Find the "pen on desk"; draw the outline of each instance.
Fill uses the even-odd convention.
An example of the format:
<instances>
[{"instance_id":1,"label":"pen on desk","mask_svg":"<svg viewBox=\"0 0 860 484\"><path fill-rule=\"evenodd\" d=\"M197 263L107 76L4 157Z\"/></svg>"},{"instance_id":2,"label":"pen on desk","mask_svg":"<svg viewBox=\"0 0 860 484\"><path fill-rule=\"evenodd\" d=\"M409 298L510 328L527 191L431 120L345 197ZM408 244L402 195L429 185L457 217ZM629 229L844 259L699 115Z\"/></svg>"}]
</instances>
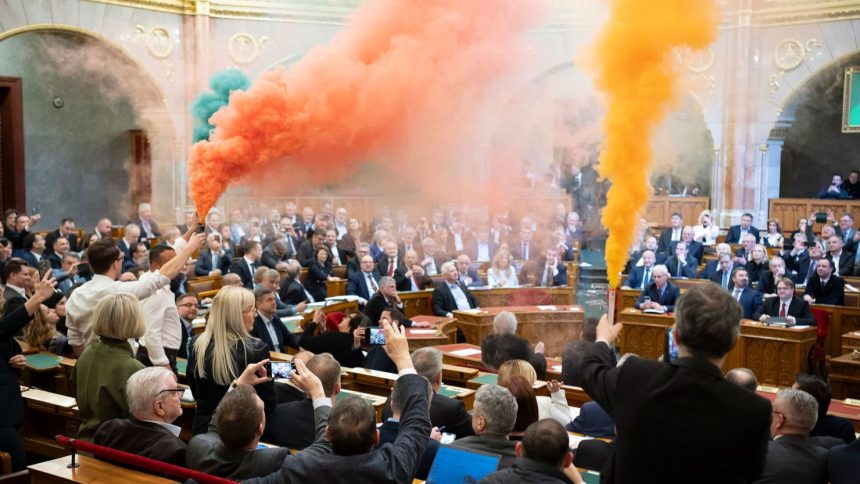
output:
<instances>
[{"instance_id":1,"label":"pen on desk","mask_svg":"<svg viewBox=\"0 0 860 484\"><path fill-rule=\"evenodd\" d=\"M446 426L441 426L437 428L437 431L440 433L444 432L444 431L446 428Z\"/></svg>"}]
</instances>

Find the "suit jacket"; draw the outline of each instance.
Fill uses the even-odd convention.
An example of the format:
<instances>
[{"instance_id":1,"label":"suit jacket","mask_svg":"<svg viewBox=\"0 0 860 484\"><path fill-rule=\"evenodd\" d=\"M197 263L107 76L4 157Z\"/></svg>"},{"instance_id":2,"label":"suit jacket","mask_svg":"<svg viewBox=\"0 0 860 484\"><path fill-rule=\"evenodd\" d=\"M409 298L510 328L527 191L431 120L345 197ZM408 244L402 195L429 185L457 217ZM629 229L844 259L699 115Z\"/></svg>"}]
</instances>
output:
<instances>
[{"instance_id":1,"label":"suit jacket","mask_svg":"<svg viewBox=\"0 0 860 484\"><path fill-rule=\"evenodd\" d=\"M641 289L643 280L645 273L645 266L639 266L632 269L624 283L624 285L629 287L633 289ZM652 282L650 273L648 283Z\"/></svg>"},{"instance_id":2,"label":"suit jacket","mask_svg":"<svg viewBox=\"0 0 860 484\"><path fill-rule=\"evenodd\" d=\"M688 258L692 258L696 260L696 265L698 265L702 260L704 252L704 247L702 243L694 240L690 242L687 246L687 254ZM675 249L677 245L678 241L672 241L670 245L665 254L667 258L673 257L675 253Z\"/></svg>"},{"instance_id":3,"label":"suit jacket","mask_svg":"<svg viewBox=\"0 0 860 484\"><path fill-rule=\"evenodd\" d=\"M3 293L3 299L4 301L2 314L5 316L10 314L20 307L24 306L28 298L22 297L17 291L7 288Z\"/></svg>"},{"instance_id":4,"label":"suit jacket","mask_svg":"<svg viewBox=\"0 0 860 484\"><path fill-rule=\"evenodd\" d=\"M298 260L302 267L307 267L315 260L314 247L311 240L309 239L303 241L297 250L296 259Z\"/></svg>"},{"instance_id":5,"label":"suit jacket","mask_svg":"<svg viewBox=\"0 0 860 484\"><path fill-rule=\"evenodd\" d=\"M304 301L310 302L305 291L304 287L298 280L287 277L284 277L280 283L279 296L282 302L289 305L296 305Z\"/></svg>"},{"instance_id":6,"label":"suit jacket","mask_svg":"<svg viewBox=\"0 0 860 484\"><path fill-rule=\"evenodd\" d=\"M484 287L484 282L476 270L470 267L467 271L466 276L468 276L471 280L469 284L466 284L468 288ZM462 274L458 274L459 280L465 284ZM565 284L566 282L566 272L565 273ZM566 266L564 270L566 271Z\"/></svg>"},{"instance_id":7,"label":"suit jacket","mask_svg":"<svg viewBox=\"0 0 860 484\"><path fill-rule=\"evenodd\" d=\"M436 286L431 297L431 304L434 316L445 316L452 311L457 309L456 301L447 283L444 282ZM474 309L478 307L476 299L464 284L458 282L458 284L468 300L470 307Z\"/></svg>"},{"instance_id":8,"label":"suit jacket","mask_svg":"<svg viewBox=\"0 0 860 484\"><path fill-rule=\"evenodd\" d=\"M627 264L626 269L626 273L631 273L635 267L641 267L641 265L637 265L641 258L644 250L636 250L630 257ZM655 264L665 264L667 257L663 253L655 250Z\"/></svg>"},{"instance_id":9,"label":"suit jacket","mask_svg":"<svg viewBox=\"0 0 860 484\"><path fill-rule=\"evenodd\" d=\"M32 320L32 316L28 313L25 307L21 306L14 311L8 312L0 319L0 408L4 409L0 414L0 427L9 427L21 425L23 406L23 402L21 394L18 371L8 364L10 357L21 353L21 347L13 337Z\"/></svg>"},{"instance_id":10,"label":"suit jacket","mask_svg":"<svg viewBox=\"0 0 860 484\"><path fill-rule=\"evenodd\" d=\"M457 439L473 435L474 434L471 424L471 416L466 411L463 402L459 400L441 395L434 392L431 400L430 409L430 417L432 425L440 428L445 426L445 432L455 434ZM386 401L383 411L383 419L391 418L390 397Z\"/></svg>"},{"instance_id":11,"label":"suit jacket","mask_svg":"<svg viewBox=\"0 0 860 484\"><path fill-rule=\"evenodd\" d=\"M318 354L326 352L331 354L343 367L358 367L362 366L365 357L360 347L357 349L353 349L353 345L354 339L352 333L345 333L328 331L320 334L316 334L317 324L313 322L309 322L305 327L299 339L299 346L313 353Z\"/></svg>"},{"instance_id":12,"label":"suit jacket","mask_svg":"<svg viewBox=\"0 0 860 484\"><path fill-rule=\"evenodd\" d=\"M69 250L74 251L78 251L78 243L77 234L73 232L73 233L67 236L62 234L59 229L49 233L45 238L45 253L48 254L53 253L53 245L56 240L61 236L66 237L69 243Z\"/></svg>"},{"instance_id":13,"label":"suit jacket","mask_svg":"<svg viewBox=\"0 0 860 484\"><path fill-rule=\"evenodd\" d=\"M62 268L62 262L61 257L57 254L52 252L46 256L43 253L43 257L50 261L52 269L61 270Z\"/></svg>"},{"instance_id":14,"label":"suit jacket","mask_svg":"<svg viewBox=\"0 0 860 484\"><path fill-rule=\"evenodd\" d=\"M131 259L131 250L128 244L124 238L119 238L116 242L117 246L124 255L126 260L127 261Z\"/></svg>"},{"instance_id":15,"label":"suit jacket","mask_svg":"<svg viewBox=\"0 0 860 484\"><path fill-rule=\"evenodd\" d=\"M214 423L205 434L196 435L189 441L186 455L188 468L230 479L241 480L276 473L282 466L296 459L290 454L289 449L284 447L249 450L237 450L228 448L223 444ZM331 411L331 406L320 406L314 410L314 422L316 429L314 444L304 450L301 455L312 458L328 454L331 450L331 445L325 438L325 430Z\"/></svg>"},{"instance_id":16,"label":"suit jacket","mask_svg":"<svg viewBox=\"0 0 860 484\"><path fill-rule=\"evenodd\" d=\"M24 249L20 249L13 252L12 256L19 258L27 262L29 266L34 268L38 267L38 261L32 252Z\"/></svg>"},{"instance_id":17,"label":"suit jacket","mask_svg":"<svg viewBox=\"0 0 860 484\"><path fill-rule=\"evenodd\" d=\"M787 314L796 318L796 324L801 325L816 325L816 321L808 303L803 299L797 296L793 296L788 308ZM764 314L770 316L779 317L781 303L778 297L772 297L765 299L759 310L752 315L752 319L757 320Z\"/></svg>"},{"instance_id":18,"label":"suit jacket","mask_svg":"<svg viewBox=\"0 0 860 484\"><path fill-rule=\"evenodd\" d=\"M315 439L314 410L312 400L307 397L302 400L278 404L272 414L268 419L264 435L262 441L290 449L302 450L311 445Z\"/></svg>"},{"instance_id":19,"label":"suit jacket","mask_svg":"<svg viewBox=\"0 0 860 484\"><path fill-rule=\"evenodd\" d=\"M108 420L101 424L94 435L93 443L133 454L180 466L186 466L186 443L172 433L166 428L156 423L138 420L132 416L127 419L114 419Z\"/></svg>"},{"instance_id":20,"label":"suit jacket","mask_svg":"<svg viewBox=\"0 0 860 484\"><path fill-rule=\"evenodd\" d=\"M662 299L658 297L659 293L656 282L651 282L645 290L643 290L636 302L636 306L637 308L643 303L646 296L650 297L651 301L666 307L667 312L673 312L675 304L680 297L680 289L669 282L668 281L663 293Z\"/></svg>"},{"instance_id":21,"label":"suit jacket","mask_svg":"<svg viewBox=\"0 0 860 484\"><path fill-rule=\"evenodd\" d=\"M141 236L141 240L146 239L150 239L161 235L159 231L158 224L154 221L149 221L150 228L149 232L145 231L141 219L138 217L129 222L136 224L140 229Z\"/></svg>"},{"instance_id":22,"label":"suit jacket","mask_svg":"<svg viewBox=\"0 0 860 484\"><path fill-rule=\"evenodd\" d=\"M511 257L514 260L525 260L523 253L522 240L518 239L514 240L511 240L508 244ZM541 256L541 250L538 243L534 239L528 243L528 260L538 260Z\"/></svg>"},{"instance_id":23,"label":"suit jacket","mask_svg":"<svg viewBox=\"0 0 860 484\"><path fill-rule=\"evenodd\" d=\"M706 262L704 267L698 277L701 279L712 279L713 274L719 270L719 260L711 260Z\"/></svg>"},{"instance_id":24,"label":"suit jacket","mask_svg":"<svg viewBox=\"0 0 860 484\"><path fill-rule=\"evenodd\" d=\"M544 378L546 371L546 361L545 356L541 353L534 353L530 342L513 334L490 334L481 341L481 354L482 362L489 367L497 369L506 362L512 360L525 360L532 364L540 380Z\"/></svg>"},{"instance_id":25,"label":"suit jacket","mask_svg":"<svg viewBox=\"0 0 860 484\"><path fill-rule=\"evenodd\" d=\"M753 315L760 311L762 304L762 293L748 287L741 292L739 302L743 311L742 317L745 319L749 319L753 317Z\"/></svg>"},{"instance_id":26,"label":"suit jacket","mask_svg":"<svg viewBox=\"0 0 860 484\"><path fill-rule=\"evenodd\" d=\"M816 305L817 304L844 305L844 282L842 278L838 277L834 274L828 279L827 284L822 287L821 281L819 276L816 274L809 278L804 294L809 294L814 300Z\"/></svg>"},{"instance_id":27,"label":"suit jacket","mask_svg":"<svg viewBox=\"0 0 860 484\"><path fill-rule=\"evenodd\" d=\"M478 260L478 243L477 239L473 239L469 241L469 244L465 248L465 253L470 256L471 260ZM487 249L490 261L491 261L498 249L498 244L491 240L487 241Z\"/></svg>"},{"instance_id":28,"label":"suit jacket","mask_svg":"<svg viewBox=\"0 0 860 484\"><path fill-rule=\"evenodd\" d=\"M723 274L725 273L721 270L718 270L712 274L710 278L711 281L721 286L722 286ZM731 273L729 271L728 278L728 286L726 289L730 291L734 289L734 284L731 277Z\"/></svg>"},{"instance_id":29,"label":"suit jacket","mask_svg":"<svg viewBox=\"0 0 860 484\"><path fill-rule=\"evenodd\" d=\"M373 289L371 287L369 290L366 277L362 271L348 273L347 295L356 295L366 300L370 299L372 295L368 291ZM378 271L374 269L371 276L378 286L380 275Z\"/></svg>"},{"instance_id":30,"label":"suit jacket","mask_svg":"<svg viewBox=\"0 0 860 484\"><path fill-rule=\"evenodd\" d=\"M383 254L378 261L376 269L381 276L388 275L388 271L390 259L385 255ZM402 257L398 256L395 260L395 262L392 273L392 277L395 277L395 272L398 268L398 264L402 264Z\"/></svg>"},{"instance_id":31,"label":"suit jacket","mask_svg":"<svg viewBox=\"0 0 860 484\"><path fill-rule=\"evenodd\" d=\"M843 250L837 263L834 263L834 267L838 268L838 275L842 277L848 276L852 276L854 271L854 253ZM832 256L829 252L826 257L826 258L832 261Z\"/></svg>"},{"instance_id":32,"label":"suit jacket","mask_svg":"<svg viewBox=\"0 0 860 484\"><path fill-rule=\"evenodd\" d=\"M661 253L666 253L669 249L671 245L672 241L672 235L673 231L672 227L668 227L662 231L658 240L658 247L657 251ZM682 229L681 227L679 230L678 240L680 240ZM672 255L675 253L673 252L669 254L668 253L667 257Z\"/></svg>"},{"instance_id":33,"label":"suit jacket","mask_svg":"<svg viewBox=\"0 0 860 484\"><path fill-rule=\"evenodd\" d=\"M428 409L429 405L425 379L417 375L407 374L400 377L397 382L405 396L404 412L401 416L399 432L393 444L387 444L374 451L358 455L344 456L334 454L316 455L308 454L306 450L296 457L287 459L277 472L262 478L248 480L248 484L273 484L287 482L361 483L365 482L394 483L411 482L418 466L419 460L426 446L431 427Z\"/></svg>"},{"instance_id":34,"label":"suit jacket","mask_svg":"<svg viewBox=\"0 0 860 484\"><path fill-rule=\"evenodd\" d=\"M248 265L246 260L243 258L236 263L230 265L229 272L239 275L243 283L243 285L246 289L253 290L254 286L254 273Z\"/></svg>"},{"instance_id":35,"label":"suit jacket","mask_svg":"<svg viewBox=\"0 0 860 484\"><path fill-rule=\"evenodd\" d=\"M417 466L415 479L426 480L439 447L440 443L428 436L427 444ZM399 432L399 421L391 418L385 418L383 424L378 427L379 439L378 448L388 443L393 443Z\"/></svg>"},{"instance_id":36,"label":"suit jacket","mask_svg":"<svg viewBox=\"0 0 860 484\"><path fill-rule=\"evenodd\" d=\"M673 448L673 475L683 479L696 475L696 482L746 482L756 479L762 471L767 449L772 407L767 400L726 380L721 370L710 361L694 357L683 357L670 364L633 357L622 366L612 367L609 347L602 341L586 349L582 364L583 389L613 418L618 436L615 453L601 474L601 482L639 482L643 474L653 471L653 464L665 457L664 448Z\"/></svg>"},{"instance_id":37,"label":"suit jacket","mask_svg":"<svg viewBox=\"0 0 860 484\"><path fill-rule=\"evenodd\" d=\"M792 276L796 283L800 284L803 283L808 273L811 260L810 259L808 250L804 250L804 251L793 256L790 255L790 251L781 254L786 264L786 270L791 272Z\"/></svg>"},{"instance_id":38,"label":"suit jacket","mask_svg":"<svg viewBox=\"0 0 860 484\"><path fill-rule=\"evenodd\" d=\"M606 438L613 439L616 437L615 430L615 424L610 416L595 402L587 402L582 405L579 415L566 426L567 430L596 438Z\"/></svg>"},{"instance_id":39,"label":"suit jacket","mask_svg":"<svg viewBox=\"0 0 860 484\"><path fill-rule=\"evenodd\" d=\"M682 267L680 273L678 270L678 261L677 256L673 255L664 262L669 272L670 276L674 278L678 277L695 278L697 268L697 264L696 260L688 255L685 261L685 265Z\"/></svg>"},{"instance_id":40,"label":"suit jacket","mask_svg":"<svg viewBox=\"0 0 860 484\"><path fill-rule=\"evenodd\" d=\"M543 259L536 263L527 264L528 268L524 267L522 272L520 274L520 279L524 281L526 280L526 274L530 271L533 273L535 278L534 283L537 286L549 287L558 286L564 286L568 284L567 268L565 264L560 261L556 266L557 273L549 278L546 285L542 284L546 269L546 263L545 259Z\"/></svg>"},{"instance_id":41,"label":"suit jacket","mask_svg":"<svg viewBox=\"0 0 860 484\"><path fill-rule=\"evenodd\" d=\"M418 256L417 260L423 260L424 256L423 245L416 235L416 237L411 248L416 251ZM398 255L401 257L405 256L407 250L405 243L401 240L398 244Z\"/></svg>"},{"instance_id":42,"label":"suit jacket","mask_svg":"<svg viewBox=\"0 0 860 484\"><path fill-rule=\"evenodd\" d=\"M259 263L272 269L276 269L277 263L282 262L286 262L290 259L290 254L288 251L285 255L281 257L276 256L273 251L271 245L263 250L262 256Z\"/></svg>"},{"instance_id":43,"label":"suit jacket","mask_svg":"<svg viewBox=\"0 0 860 484\"><path fill-rule=\"evenodd\" d=\"M270 351L283 352L286 345L290 338L290 334L285 325L280 321L276 315L272 318L272 326L278 339L277 345L273 342L270 334L261 315L256 315L253 328L250 335L266 343Z\"/></svg>"},{"instance_id":44,"label":"suit jacket","mask_svg":"<svg viewBox=\"0 0 860 484\"><path fill-rule=\"evenodd\" d=\"M500 436L484 434L479 436L471 436L456 440L450 444L453 447L491 453L500 455L501 459L499 464L498 469L503 469L510 468L516 460L515 449L517 441L511 440L504 436Z\"/></svg>"},{"instance_id":45,"label":"suit jacket","mask_svg":"<svg viewBox=\"0 0 860 484\"><path fill-rule=\"evenodd\" d=\"M810 443L806 437L794 435L783 435L769 443L764 472L757 483L789 484L824 484L828 482L825 462L827 450Z\"/></svg>"},{"instance_id":46,"label":"suit jacket","mask_svg":"<svg viewBox=\"0 0 860 484\"><path fill-rule=\"evenodd\" d=\"M308 266L308 271L304 282L304 286L308 293L312 295L316 301L323 301L327 296L327 286L326 282L328 277L332 274L332 268L331 264L328 260L324 266L317 261L313 261Z\"/></svg>"},{"instance_id":47,"label":"suit jacket","mask_svg":"<svg viewBox=\"0 0 860 484\"><path fill-rule=\"evenodd\" d=\"M199 252L194 272L196 276L208 276L211 271L217 268L221 270L222 275L228 273L233 260L233 253L227 249L220 258L218 266L213 268L211 251L208 249L204 249Z\"/></svg>"},{"instance_id":48,"label":"suit jacket","mask_svg":"<svg viewBox=\"0 0 860 484\"><path fill-rule=\"evenodd\" d=\"M741 244L741 225L734 225L729 228L726 240L726 243L731 244ZM751 225L749 229L749 232L756 237L756 241L760 240L759 239L759 235L760 231L755 227Z\"/></svg>"},{"instance_id":49,"label":"suit jacket","mask_svg":"<svg viewBox=\"0 0 860 484\"><path fill-rule=\"evenodd\" d=\"M857 476L860 475L860 440L856 440L850 444L847 444L834 447L829 450L826 456L826 466L827 474L832 484L856 484Z\"/></svg>"},{"instance_id":50,"label":"suit jacket","mask_svg":"<svg viewBox=\"0 0 860 484\"><path fill-rule=\"evenodd\" d=\"M858 241L853 240L853 238L857 233L857 228L852 228L847 231L847 234L840 228L838 224L834 224L833 226L836 234L843 239L844 245L843 250L853 253L857 252L858 245Z\"/></svg>"}]
</instances>

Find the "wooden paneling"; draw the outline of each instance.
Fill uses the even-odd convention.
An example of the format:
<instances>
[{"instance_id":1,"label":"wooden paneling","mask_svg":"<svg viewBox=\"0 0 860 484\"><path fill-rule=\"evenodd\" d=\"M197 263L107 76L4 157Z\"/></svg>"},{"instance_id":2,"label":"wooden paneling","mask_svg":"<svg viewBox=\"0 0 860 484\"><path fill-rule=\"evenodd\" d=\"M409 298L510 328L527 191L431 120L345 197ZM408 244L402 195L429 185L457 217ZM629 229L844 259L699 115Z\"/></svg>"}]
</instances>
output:
<instances>
[{"instance_id":1,"label":"wooden paneling","mask_svg":"<svg viewBox=\"0 0 860 484\"><path fill-rule=\"evenodd\" d=\"M860 215L860 200L841 200L799 199L770 199L769 204L769 218L779 220L783 229L789 231L796 230L798 219L809 217L810 214L832 210L837 218L846 213L851 213L856 221ZM758 224L757 228L764 229L763 224Z\"/></svg>"},{"instance_id":2,"label":"wooden paneling","mask_svg":"<svg viewBox=\"0 0 860 484\"><path fill-rule=\"evenodd\" d=\"M686 225L696 225L699 214L704 210L710 209L710 197L680 197L654 196L649 200L643 215L649 224L661 226L668 224L671 214L677 212L681 214Z\"/></svg>"}]
</instances>

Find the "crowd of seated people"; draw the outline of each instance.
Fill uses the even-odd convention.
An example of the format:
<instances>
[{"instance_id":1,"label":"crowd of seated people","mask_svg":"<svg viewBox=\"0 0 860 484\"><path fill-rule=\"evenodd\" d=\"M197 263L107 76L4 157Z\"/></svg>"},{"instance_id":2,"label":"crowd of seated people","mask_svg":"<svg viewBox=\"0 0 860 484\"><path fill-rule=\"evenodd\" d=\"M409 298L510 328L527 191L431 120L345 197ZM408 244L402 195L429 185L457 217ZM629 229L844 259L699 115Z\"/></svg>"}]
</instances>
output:
<instances>
[{"instance_id":1,"label":"crowd of seated people","mask_svg":"<svg viewBox=\"0 0 860 484\"><path fill-rule=\"evenodd\" d=\"M714 271L719 282L726 274L726 292L715 285L682 297L656 256L697 267L700 263L688 252L696 235L681 224L677 241L669 234L666 251L644 250L631 287L646 290L639 307L678 312L681 365L676 367L632 357L618 367L610 350L618 330L603 323L562 359L564 383L581 385L595 400L578 410L568 406L560 382L547 381L550 396L535 395L533 387L547 372L541 349L516 336L516 321L503 313L481 349L487 366L498 370L498 384L480 386L470 416L461 402L441 395L442 354L432 347L409 353L402 327L411 324L400 312L398 293L432 287L431 306L436 316L478 306L471 290L484 285L471 260L498 260L493 277L513 284L561 285L566 253L581 234L562 217L558 227L525 218L517 228L505 227L508 216L470 230L464 220L450 220L440 211L412 226L399 215L381 215L371 240L363 224L340 209L318 214L289 205L283 215L271 209L230 213L230 224L222 224L217 211L205 217L205 235L193 235L198 222L192 214L169 246L157 239L174 227L155 224L144 205L126 234L136 235L127 256L103 225L76 260L65 258L83 247L71 242L65 220L44 250L36 236L20 243L29 255L52 260L51 290L41 299L42 282L31 263L9 256L4 264L3 331L7 318L21 319L22 307L33 318L22 334L31 346L80 356L72 376L82 421L80 437L108 446L229 478L254 482L359 481L406 482L429 475L444 432L454 434L453 447L500 454L500 467L483 482L581 482L575 463L623 480L629 471L646 476L657 456L640 433L650 415L635 411L636 402L648 401L692 431L681 467L686 476L704 476L702 454L728 468L720 475L754 480L781 470L779 449L768 450L768 436L796 435L761 423L769 402L753 395L741 396L719 381L719 361L737 334L728 320L738 321L749 311L756 318L785 314L803 322L810 302L792 294L796 277L803 272L813 302L828 300L839 277L826 256L804 262L801 251L786 251L783 267L769 265L760 279L774 285L774 304L745 304L752 294L750 269L726 252L726 266ZM796 434L841 438L839 443L806 438L801 444L832 448L808 453L834 482L837 475L855 476L858 450L842 422L831 422L815 408L820 423ZM345 267L349 292L359 296L363 311L346 314L315 313L299 338L286 332L277 318L303 312L306 304L326 298L324 286L339 261ZM378 434L375 411L366 400L341 395L341 368L381 365L398 375ZM193 337L191 322L197 315L198 299L171 280L223 276L223 287L213 299L203 333ZM188 357L186 375L196 406L192 440L186 444L178 436L179 399L186 389L177 384L175 357ZM298 390L282 391L265 369L270 352L291 349L299 350L291 377ZM650 388L675 385L701 385L716 398L698 403L700 412L683 411L683 403ZM787 395L774 402L787 422L802 423L809 399ZM799 375L797 386L826 409L830 390ZM572 454L565 427L596 437L619 438L618 442L586 441ZM706 429L734 428L737 421L748 425L722 442L708 442ZM387 344L369 348L364 334L371 326L383 327ZM3 448L18 434L13 421L0 435ZM302 266L320 273L315 283L301 282ZM139 273L133 278L124 267L129 258ZM723 417L703 424L700 417L717 413ZM261 441L284 447L259 449ZM198 251L197 264L186 263Z\"/></svg>"}]
</instances>

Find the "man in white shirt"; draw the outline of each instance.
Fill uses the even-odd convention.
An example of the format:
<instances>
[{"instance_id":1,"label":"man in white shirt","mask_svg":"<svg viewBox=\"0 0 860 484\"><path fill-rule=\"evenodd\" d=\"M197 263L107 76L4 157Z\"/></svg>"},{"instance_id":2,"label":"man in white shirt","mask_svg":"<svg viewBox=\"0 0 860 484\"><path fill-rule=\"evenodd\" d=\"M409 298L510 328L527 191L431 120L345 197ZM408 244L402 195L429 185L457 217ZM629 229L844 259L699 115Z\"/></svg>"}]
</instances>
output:
<instances>
[{"instance_id":1,"label":"man in white shirt","mask_svg":"<svg viewBox=\"0 0 860 484\"><path fill-rule=\"evenodd\" d=\"M101 240L91 245L87 252L90 265L95 275L92 279L75 290L72 294L66 306L69 343L72 347L76 356L80 355L93 337L91 320L95 307L102 298L108 295L121 292L130 293L141 299L151 296L159 289L170 285L170 280L177 276L191 255L202 247L205 237L202 233L191 236L189 231L190 240L187 245L179 252L178 256L165 263L159 270L143 273L138 281L122 282L117 280L121 272L124 256L112 239Z\"/></svg>"},{"instance_id":2,"label":"man in white shirt","mask_svg":"<svg viewBox=\"0 0 860 484\"><path fill-rule=\"evenodd\" d=\"M339 266L344 265L346 258L339 250L337 246L338 236L338 231L334 228L328 228L325 233L325 244L328 246L331 253L332 263L333 266Z\"/></svg>"},{"instance_id":3,"label":"man in white shirt","mask_svg":"<svg viewBox=\"0 0 860 484\"><path fill-rule=\"evenodd\" d=\"M340 207L335 211L334 218L334 227L337 232L337 240L341 240L348 232L348 226L347 211L344 207Z\"/></svg>"},{"instance_id":4,"label":"man in white shirt","mask_svg":"<svg viewBox=\"0 0 860 484\"><path fill-rule=\"evenodd\" d=\"M158 288L155 293L141 301L146 331L144 337L139 340L140 345L135 358L146 366L163 366L177 373L176 362L182 340L182 326L175 302L175 297L169 285ZM151 249L149 253L150 272L155 272L176 256L176 251L172 248L162 244ZM179 238L175 247L181 250L187 244L185 239Z\"/></svg>"},{"instance_id":5,"label":"man in white shirt","mask_svg":"<svg viewBox=\"0 0 860 484\"><path fill-rule=\"evenodd\" d=\"M477 308L477 301L463 283L458 281L458 272L454 263L449 261L442 264L441 271L442 269L443 282L435 288L431 297L431 303L433 314L437 316L452 317L452 310L464 310Z\"/></svg>"}]
</instances>

